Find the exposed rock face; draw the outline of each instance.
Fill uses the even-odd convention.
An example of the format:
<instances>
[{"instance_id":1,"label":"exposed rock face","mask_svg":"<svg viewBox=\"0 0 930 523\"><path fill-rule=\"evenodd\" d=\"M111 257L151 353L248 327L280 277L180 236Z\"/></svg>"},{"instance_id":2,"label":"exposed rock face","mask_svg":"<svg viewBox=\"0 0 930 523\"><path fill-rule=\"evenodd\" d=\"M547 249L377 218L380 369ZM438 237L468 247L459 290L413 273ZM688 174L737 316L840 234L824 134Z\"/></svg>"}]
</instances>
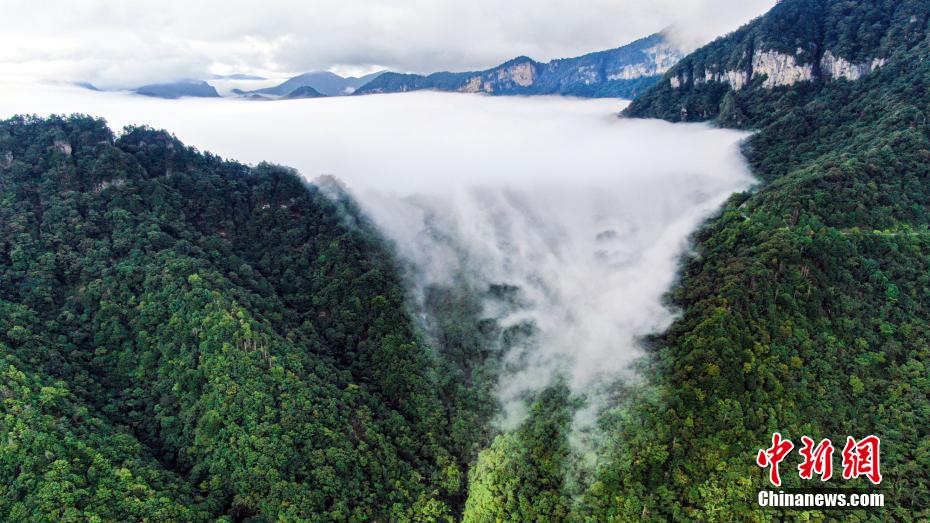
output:
<instances>
[{"instance_id":1,"label":"exposed rock face","mask_svg":"<svg viewBox=\"0 0 930 523\"><path fill-rule=\"evenodd\" d=\"M767 88L792 85L800 81L808 81L813 79L813 66L809 64L799 64L795 56L779 53L774 51L756 52L752 60L753 79L764 74L768 77L764 80L763 86ZM737 86L731 82L735 89L742 88L745 82Z\"/></svg>"},{"instance_id":2,"label":"exposed rock face","mask_svg":"<svg viewBox=\"0 0 930 523\"><path fill-rule=\"evenodd\" d=\"M477 93L482 91L482 80L480 76L475 76L470 78L463 87L459 89L460 92L469 93Z\"/></svg>"},{"instance_id":3,"label":"exposed rock face","mask_svg":"<svg viewBox=\"0 0 930 523\"><path fill-rule=\"evenodd\" d=\"M53 145L55 149L67 156L71 156L72 152L72 148L71 144L65 141L61 140L56 140Z\"/></svg>"},{"instance_id":4,"label":"exposed rock face","mask_svg":"<svg viewBox=\"0 0 930 523\"><path fill-rule=\"evenodd\" d=\"M522 87L527 87L533 84L535 76L535 69L532 64L528 62L515 64L497 71L497 80L500 82L511 82Z\"/></svg>"},{"instance_id":5,"label":"exposed rock face","mask_svg":"<svg viewBox=\"0 0 930 523\"><path fill-rule=\"evenodd\" d=\"M482 92L489 93L519 91L523 91L532 86L537 78L540 64L527 57L519 57L506 63L482 73L476 77L470 78L465 86L456 90L466 92ZM474 91L476 83L481 85L478 89Z\"/></svg>"},{"instance_id":6,"label":"exposed rock face","mask_svg":"<svg viewBox=\"0 0 930 523\"><path fill-rule=\"evenodd\" d=\"M662 42L654 46L643 51L648 58L648 60L633 64L627 64L615 69L606 71L607 80L630 80L644 77L660 75L665 73L681 59L681 51L666 42ZM596 70L591 72L596 75Z\"/></svg>"},{"instance_id":7,"label":"exposed rock face","mask_svg":"<svg viewBox=\"0 0 930 523\"><path fill-rule=\"evenodd\" d=\"M119 177L109 181L103 181L99 183L93 188L93 192L98 193L110 187L120 187L126 184L126 178Z\"/></svg>"},{"instance_id":8,"label":"exposed rock face","mask_svg":"<svg viewBox=\"0 0 930 523\"><path fill-rule=\"evenodd\" d=\"M717 71L712 68L705 70L704 75L695 77L695 83L716 82L728 83L733 89L740 90L751 80L764 76L763 87L769 89L784 86L790 86L800 82L814 80L815 70L813 63L803 63L799 59L805 52L800 47L795 54L785 54L770 50L755 52L752 57L751 79L747 71L735 70ZM851 81L855 81L884 66L888 61L884 58L875 58L867 62L856 64L836 56L829 50L823 54L816 70L826 79L836 79L843 78ZM676 89L689 82L689 74L685 71L680 71L678 75L669 79L670 86Z\"/></svg>"},{"instance_id":9,"label":"exposed rock face","mask_svg":"<svg viewBox=\"0 0 930 523\"><path fill-rule=\"evenodd\" d=\"M858 64L851 63L840 57L836 57L829 51L825 52L820 64L823 74L831 78L844 78L852 81L857 80L884 66L888 60L882 58L875 58L870 62Z\"/></svg>"},{"instance_id":10,"label":"exposed rock face","mask_svg":"<svg viewBox=\"0 0 930 523\"><path fill-rule=\"evenodd\" d=\"M499 90L505 91L511 89L527 88L533 85L537 75L537 68L538 64L529 59L522 58L506 63L499 67L469 78L456 91L467 93L476 93L480 92L493 93Z\"/></svg>"},{"instance_id":11,"label":"exposed rock face","mask_svg":"<svg viewBox=\"0 0 930 523\"><path fill-rule=\"evenodd\" d=\"M731 70L726 72L726 81L735 89L741 89L747 82L747 73L743 71L735 71Z\"/></svg>"}]
</instances>

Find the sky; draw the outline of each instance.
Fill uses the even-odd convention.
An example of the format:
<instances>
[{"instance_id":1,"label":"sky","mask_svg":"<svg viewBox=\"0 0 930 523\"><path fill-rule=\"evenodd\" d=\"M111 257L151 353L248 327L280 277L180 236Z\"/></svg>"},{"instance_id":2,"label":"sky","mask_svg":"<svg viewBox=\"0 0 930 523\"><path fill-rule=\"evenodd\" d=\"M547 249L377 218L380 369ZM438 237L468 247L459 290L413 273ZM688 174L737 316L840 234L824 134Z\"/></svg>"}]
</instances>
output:
<instances>
[{"instance_id":1,"label":"sky","mask_svg":"<svg viewBox=\"0 0 930 523\"><path fill-rule=\"evenodd\" d=\"M185 78L206 78L212 74L251 73L279 78L314 70L328 70L342 74L362 74L383 69L407 72L485 69L522 54L542 61L613 48L674 25L675 36L691 48L733 30L772 7L776 0L421 0L312 0L306 1L256 0L162 0L154 2L87 0L0 0L0 67L6 80L87 81L106 88L122 88Z\"/></svg>"}]
</instances>

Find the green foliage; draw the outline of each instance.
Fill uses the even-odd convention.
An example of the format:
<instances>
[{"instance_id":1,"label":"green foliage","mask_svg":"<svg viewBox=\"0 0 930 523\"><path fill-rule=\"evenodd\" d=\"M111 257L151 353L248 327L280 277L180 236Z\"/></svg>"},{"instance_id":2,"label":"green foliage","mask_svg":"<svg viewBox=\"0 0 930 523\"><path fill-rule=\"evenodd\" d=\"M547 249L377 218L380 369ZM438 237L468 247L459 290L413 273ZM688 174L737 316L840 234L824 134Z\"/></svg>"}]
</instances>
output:
<instances>
[{"instance_id":1,"label":"green foliage","mask_svg":"<svg viewBox=\"0 0 930 523\"><path fill-rule=\"evenodd\" d=\"M0 123L0 355L14 377L5 378L4 439L0 519L101 520L202 520L225 516L236 520L447 521L463 508L466 468L486 440L489 394L450 384L459 368L423 344L406 311L405 295L388 254L349 200L330 187L331 199L286 169L269 165L248 167L188 148L166 133L130 127L116 140L101 120L76 116L42 119L19 117Z\"/></svg>"},{"instance_id":2,"label":"green foliage","mask_svg":"<svg viewBox=\"0 0 930 523\"><path fill-rule=\"evenodd\" d=\"M463 519L464 523L479 523L505 521L537 522L541 523L567 521L569 517L571 500L565 489L564 480L571 462L578 458L570 450L568 439L573 409L569 402L568 390L562 385L547 390L536 399L526 421L515 431L498 436L490 448L480 454L477 463L470 473L469 495Z\"/></svg>"},{"instance_id":3,"label":"green foliage","mask_svg":"<svg viewBox=\"0 0 930 523\"><path fill-rule=\"evenodd\" d=\"M95 416L70 392L64 383L44 381L24 371L22 363L9 354L10 347L0 344L3 354L0 358L0 395L4 399L0 408L0 432L5 435L0 451L0 476L4 477L0 491L0 513L6 521L186 521L207 520L207 515L194 504L191 488L176 475L163 469L129 432L117 428L106 420Z\"/></svg>"}]
</instances>

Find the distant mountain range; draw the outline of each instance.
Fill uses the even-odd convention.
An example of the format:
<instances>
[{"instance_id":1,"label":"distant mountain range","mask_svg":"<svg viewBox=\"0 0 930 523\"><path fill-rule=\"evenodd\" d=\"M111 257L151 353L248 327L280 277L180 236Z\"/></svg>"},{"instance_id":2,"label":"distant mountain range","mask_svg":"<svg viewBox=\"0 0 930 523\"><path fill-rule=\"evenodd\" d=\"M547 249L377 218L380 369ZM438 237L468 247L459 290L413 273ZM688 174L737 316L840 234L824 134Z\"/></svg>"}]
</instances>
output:
<instances>
[{"instance_id":1,"label":"distant mountain range","mask_svg":"<svg viewBox=\"0 0 930 523\"><path fill-rule=\"evenodd\" d=\"M662 33L657 33L620 47L572 58L559 59L544 63L525 56L520 56L488 70L461 72L440 72L424 75L389 72L379 72L364 76L345 78L330 72L311 72L294 77L277 86L250 91L234 91L241 96L279 98L303 98L312 95L306 88L311 88L321 95L331 96L405 92L419 90L484 93L498 95L522 95L555 94L585 97L614 97L631 98L651 87L673 66L683 57L683 52Z\"/></svg>"},{"instance_id":2,"label":"distant mountain range","mask_svg":"<svg viewBox=\"0 0 930 523\"><path fill-rule=\"evenodd\" d=\"M133 90L138 94L148 96L171 99L183 97L218 97L220 96L214 87L204 81L190 81L186 80L176 82L144 85Z\"/></svg>"},{"instance_id":3,"label":"distant mountain range","mask_svg":"<svg viewBox=\"0 0 930 523\"><path fill-rule=\"evenodd\" d=\"M352 94L355 90L380 76L384 71L358 77L344 77L328 71L318 71L305 73L294 77L276 86L250 91L250 93L274 97L294 97L295 91L308 86L323 96L336 96Z\"/></svg>"},{"instance_id":4,"label":"distant mountain range","mask_svg":"<svg viewBox=\"0 0 930 523\"><path fill-rule=\"evenodd\" d=\"M683 51L660 32L616 48L575 57L538 62L526 56L520 56L490 69L464 72L438 72L427 75L410 74L382 71L358 77L344 77L328 71L309 72L293 77L278 85L254 90L232 89L233 95L254 100L308 98L431 90L499 95L565 95L595 98L602 97L633 98L657 83L662 76L683 58ZM133 90L139 94L171 99L182 97L220 97L214 87L203 81L184 81L146 85ZM213 75L214 80L265 80L261 77L245 74Z\"/></svg>"},{"instance_id":5,"label":"distant mountain range","mask_svg":"<svg viewBox=\"0 0 930 523\"><path fill-rule=\"evenodd\" d=\"M517 57L491 69L459 73L439 72L425 76L412 74L385 73L358 89L354 94L405 92L424 89L461 92L480 92L499 95L559 94L586 97L620 97L631 98L654 84L683 57L683 52L661 32L620 47L572 58L560 59L542 63L525 56Z\"/></svg>"}]
</instances>

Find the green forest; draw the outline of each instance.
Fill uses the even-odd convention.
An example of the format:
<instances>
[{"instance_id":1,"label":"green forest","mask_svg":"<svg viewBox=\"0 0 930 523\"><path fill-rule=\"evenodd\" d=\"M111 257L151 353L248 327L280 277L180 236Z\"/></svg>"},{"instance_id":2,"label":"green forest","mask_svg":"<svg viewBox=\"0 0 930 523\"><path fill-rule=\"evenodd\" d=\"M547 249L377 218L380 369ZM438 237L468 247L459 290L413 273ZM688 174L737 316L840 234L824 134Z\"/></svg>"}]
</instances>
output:
<instances>
[{"instance_id":1,"label":"green forest","mask_svg":"<svg viewBox=\"0 0 930 523\"><path fill-rule=\"evenodd\" d=\"M696 238L700 258L688 261L673 298L685 313L655 344L651 357L643 365L653 384L604 422L620 443L602 451L607 458L587 499L596 518L620 521L635 519L716 521L765 520L927 521L930 517L930 217L930 42L927 29L930 5L923 1L845 1L785 0L764 17L692 54L669 73L668 79L715 64L743 67L749 49L792 49L806 46L858 59L887 58L886 66L859 80L818 78L789 87L764 88L762 76L738 91L720 83L686 84L675 90L667 80L631 104L627 115L703 122L756 131L743 149L762 186L750 193L736 195ZM753 453L766 446L775 430L797 440L803 435L840 441L873 433L881 435L886 509L866 512L780 513L755 509L753 495L767 484L766 472L754 464ZM805 486L794 473L785 486ZM867 481L838 483L866 488Z\"/></svg>"},{"instance_id":2,"label":"green forest","mask_svg":"<svg viewBox=\"0 0 930 523\"><path fill-rule=\"evenodd\" d=\"M3 361L0 519L8 521L198 521L224 517L230 520L430 521L450 518L463 503L467 464L486 441L488 406L477 386L469 390L423 343L405 310L404 292L383 246L344 196L327 196L286 169L265 164L252 168L195 151L163 132L131 127L116 139L101 120L78 116L63 118L14 118L0 124L0 191L0 344Z\"/></svg>"},{"instance_id":3,"label":"green forest","mask_svg":"<svg viewBox=\"0 0 930 523\"><path fill-rule=\"evenodd\" d=\"M528 415L516 429L502 433L491 423L498 411L493 391L502 350L532 333L532 326L501 327L481 318L482 299L507 300L512 288L429 287L423 302L435 324L427 332L411 311L402 269L391 248L334 179L310 185L291 169L270 164L245 165L188 147L166 131L133 126L116 133L94 116L14 117L0 124L0 521L332 521L336 522L921 521L930 521L930 6L925 0L783 0L770 13L692 53L631 105L623 117L689 121L754 131L743 150L760 185L734 197L698 232L669 300L682 314L668 331L644 341L648 350L637 366L643 383L616 386L615 401L597 420L600 436L584 451L571 442L572 415L584 402L559 383L528 400ZM795 440L881 435L886 508L866 511L820 512L760 510L754 498L769 480L754 458L776 430ZM826 51L858 63L883 58L885 65L855 81L816 74L810 81L771 88L760 75L738 90L723 82L694 82L711 70L751 70L753 52L762 49L794 54L815 71ZM785 474L786 487L810 486L793 474ZM827 485L871 488L865 479Z\"/></svg>"}]
</instances>

